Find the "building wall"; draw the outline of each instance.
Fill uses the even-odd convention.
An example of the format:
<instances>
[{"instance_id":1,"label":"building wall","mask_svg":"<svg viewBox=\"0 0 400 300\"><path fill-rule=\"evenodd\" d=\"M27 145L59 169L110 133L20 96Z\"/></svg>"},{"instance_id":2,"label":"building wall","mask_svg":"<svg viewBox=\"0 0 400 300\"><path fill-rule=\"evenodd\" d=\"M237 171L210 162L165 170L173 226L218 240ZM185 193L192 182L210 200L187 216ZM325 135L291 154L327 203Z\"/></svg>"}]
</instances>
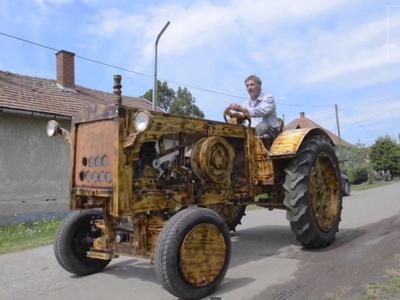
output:
<instances>
[{"instance_id":1,"label":"building wall","mask_svg":"<svg viewBox=\"0 0 400 300\"><path fill-rule=\"evenodd\" d=\"M46 127L48 119L35 117L14 115L0 113L0 225L4 224L35 220L41 217L57 216L64 215L68 210L69 150L69 146L62 137L49 138L46 134ZM69 121L63 121L59 124L66 129L70 128Z\"/></svg>"}]
</instances>

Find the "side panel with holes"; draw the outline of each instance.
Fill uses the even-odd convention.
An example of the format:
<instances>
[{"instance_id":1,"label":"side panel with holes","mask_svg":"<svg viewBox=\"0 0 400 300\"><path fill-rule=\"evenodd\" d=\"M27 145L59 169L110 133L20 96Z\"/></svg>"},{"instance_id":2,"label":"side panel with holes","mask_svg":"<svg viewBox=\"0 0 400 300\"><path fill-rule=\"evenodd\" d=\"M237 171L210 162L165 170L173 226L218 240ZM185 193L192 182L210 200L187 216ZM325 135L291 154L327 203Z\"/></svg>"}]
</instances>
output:
<instances>
[{"instance_id":1,"label":"side panel with holes","mask_svg":"<svg viewBox=\"0 0 400 300\"><path fill-rule=\"evenodd\" d=\"M100 122L90 123L82 123L77 126L76 150L75 163L75 168L74 187L83 188L111 188L112 186L113 171L115 162L115 150L113 146L112 138L114 135L114 124L113 120L105 120Z\"/></svg>"}]
</instances>

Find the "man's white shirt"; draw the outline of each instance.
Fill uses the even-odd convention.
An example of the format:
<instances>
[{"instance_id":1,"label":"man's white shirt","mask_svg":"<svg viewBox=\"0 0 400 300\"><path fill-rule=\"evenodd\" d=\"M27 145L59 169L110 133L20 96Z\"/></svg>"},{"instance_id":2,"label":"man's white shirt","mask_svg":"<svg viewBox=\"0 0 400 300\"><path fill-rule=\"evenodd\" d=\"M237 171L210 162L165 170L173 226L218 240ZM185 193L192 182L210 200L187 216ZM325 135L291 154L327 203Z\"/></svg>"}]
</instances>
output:
<instances>
[{"instance_id":1,"label":"man's white shirt","mask_svg":"<svg viewBox=\"0 0 400 300\"><path fill-rule=\"evenodd\" d=\"M260 123L264 122L270 126L275 128L279 128L279 124L277 120L276 107L274 99L272 95L264 95L262 92L256 100L248 99L242 106L247 109L251 117L252 127L254 127Z\"/></svg>"}]
</instances>

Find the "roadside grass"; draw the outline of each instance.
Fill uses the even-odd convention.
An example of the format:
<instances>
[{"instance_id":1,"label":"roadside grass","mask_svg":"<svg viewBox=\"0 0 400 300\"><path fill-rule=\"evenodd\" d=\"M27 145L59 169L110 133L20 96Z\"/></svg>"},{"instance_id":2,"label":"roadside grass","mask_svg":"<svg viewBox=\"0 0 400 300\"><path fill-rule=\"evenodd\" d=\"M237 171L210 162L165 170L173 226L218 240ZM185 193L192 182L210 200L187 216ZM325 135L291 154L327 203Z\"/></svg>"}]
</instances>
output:
<instances>
[{"instance_id":1,"label":"roadside grass","mask_svg":"<svg viewBox=\"0 0 400 300\"><path fill-rule=\"evenodd\" d=\"M54 234L61 222L62 221L58 219L53 218L49 220L42 219L38 221L31 223L26 223L15 225L10 225L0 226L0 254L1 254L23 250L50 244L52 243Z\"/></svg>"},{"instance_id":2,"label":"roadside grass","mask_svg":"<svg viewBox=\"0 0 400 300\"><path fill-rule=\"evenodd\" d=\"M351 188L353 191L357 191L366 190L383 186L395 183L396 181L387 182L381 181L370 184L366 183L365 183L357 185L352 185Z\"/></svg>"},{"instance_id":3,"label":"roadside grass","mask_svg":"<svg viewBox=\"0 0 400 300\"><path fill-rule=\"evenodd\" d=\"M399 299L400 295L400 272L397 270L391 270L393 269L385 271L385 277L387 277L387 282L380 284L375 283L371 283L367 286L366 290L362 296L361 295L361 300L381 300L385 299L391 300L395 300Z\"/></svg>"},{"instance_id":4,"label":"roadside grass","mask_svg":"<svg viewBox=\"0 0 400 300\"><path fill-rule=\"evenodd\" d=\"M391 268L386 270L382 277L383 280L379 283L369 283L366 287L361 296L356 299L359 300L395 300L400 299L400 254L395 255L395 259L397 263Z\"/></svg>"}]
</instances>

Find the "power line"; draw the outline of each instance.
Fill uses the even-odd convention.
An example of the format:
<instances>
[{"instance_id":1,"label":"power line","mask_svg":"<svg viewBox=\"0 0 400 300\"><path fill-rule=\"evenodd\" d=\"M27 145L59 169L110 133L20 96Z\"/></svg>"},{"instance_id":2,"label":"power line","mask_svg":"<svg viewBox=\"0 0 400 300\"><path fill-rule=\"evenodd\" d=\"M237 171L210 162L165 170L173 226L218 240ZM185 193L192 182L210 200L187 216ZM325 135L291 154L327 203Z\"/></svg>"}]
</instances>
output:
<instances>
[{"instance_id":1,"label":"power line","mask_svg":"<svg viewBox=\"0 0 400 300\"><path fill-rule=\"evenodd\" d=\"M60 50L49 46L28 40L12 35L2 32L0 32L1 35L18 40L24 42L37 46L51 50L55 51L59 51Z\"/></svg>"},{"instance_id":2,"label":"power line","mask_svg":"<svg viewBox=\"0 0 400 300\"><path fill-rule=\"evenodd\" d=\"M166 79L161 79L169 83L209 93L225 96L240 99L248 99L248 97L245 97L231 94L224 92L196 86L180 82L178 82ZM145 77L151 78L151 75L133 70L128 69L124 67L111 64L103 62L98 60L75 54L75 57L94 63L115 69ZM53 47L32 41L3 32L0 32L0 35L33 45L57 52L61 50ZM277 104L285 106L300 107L330 107L330 105L314 105L286 103L280 101L276 101Z\"/></svg>"},{"instance_id":3,"label":"power line","mask_svg":"<svg viewBox=\"0 0 400 300\"><path fill-rule=\"evenodd\" d=\"M377 117L381 117L379 116L385 115L389 113L393 112L393 108L389 110L387 110L385 111L380 113L369 116L368 120L363 120L355 122L349 125L356 125L363 124L365 125L369 123L373 124L380 121L370 122L368 122L372 119L375 119Z\"/></svg>"},{"instance_id":4,"label":"power line","mask_svg":"<svg viewBox=\"0 0 400 300\"><path fill-rule=\"evenodd\" d=\"M74 55L78 58L92 62L98 64L112 68L135 74L146 77L152 77L151 75L139 72L132 70L119 66L114 65L89 58L79 55Z\"/></svg>"}]
</instances>

